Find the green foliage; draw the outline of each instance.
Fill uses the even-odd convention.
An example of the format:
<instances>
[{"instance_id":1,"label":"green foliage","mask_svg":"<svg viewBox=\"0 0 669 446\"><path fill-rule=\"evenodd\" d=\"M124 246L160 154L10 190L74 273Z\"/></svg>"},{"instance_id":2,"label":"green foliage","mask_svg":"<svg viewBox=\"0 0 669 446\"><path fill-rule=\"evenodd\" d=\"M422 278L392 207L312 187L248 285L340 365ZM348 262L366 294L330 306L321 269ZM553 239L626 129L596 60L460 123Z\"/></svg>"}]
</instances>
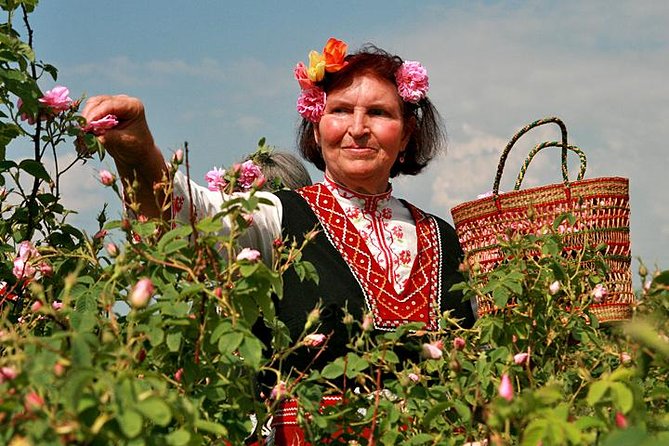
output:
<instances>
[{"instance_id":1,"label":"green foliage","mask_svg":"<svg viewBox=\"0 0 669 446\"><path fill-rule=\"evenodd\" d=\"M286 396L299 399L299 421L312 445L332 436L359 444L454 445L486 440L491 444L552 445L651 445L668 443L669 271L649 273L643 264L639 271L643 285L632 322L601 326L590 310L593 288L602 281L606 268L597 249L589 246L569 258L563 257L559 221L544 235L502 240L505 262L485 278L472 278L456 286L467 299L486 296L501 309L465 330L445 314L439 331L427 333L419 323L377 334L347 314L348 352L321 370L286 370L279 366L290 353L309 347L304 339L290 340L286 326L275 318L274 299L282 298L282 273L291 266L303 280L318 280L315 266L301 260L301 247L289 240L277 245L273 263L237 261L237 240L248 224L244 217L265 202L254 192L228 200L218 215L184 225L128 218L108 222L103 208L99 216L100 232L92 237L67 223L68 210L61 205L60 179L72 167L95 155L104 157L104 149L94 136L82 133L77 101L68 109L54 114L37 100L43 95L37 81L56 80L57 69L34 56L29 29L21 29L37 1L0 1L7 18L0 34L0 305L0 443L13 445L90 444L175 445L220 444L224 439L237 446L252 433L251 413L264 425ZM258 392L257 375L276 376L283 394L277 399L266 399ZM44 154L61 157L74 150L73 164L46 168ZM141 299L138 283L148 279L153 286L150 303ZM255 335L258 324L271 331L270 349ZM323 395L342 396L346 403L320 407ZM318 310L309 316L304 336L318 328ZM507 374L514 393L500 395L500 381ZM421 354L429 343L442 353L426 360ZM221 217L235 223L221 236ZM264 156L268 148L261 139L257 156ZM233 171L228 178L231 192L237 180ZM171 184L162 184L169 197Z\"/></svg>"}]
</instances>

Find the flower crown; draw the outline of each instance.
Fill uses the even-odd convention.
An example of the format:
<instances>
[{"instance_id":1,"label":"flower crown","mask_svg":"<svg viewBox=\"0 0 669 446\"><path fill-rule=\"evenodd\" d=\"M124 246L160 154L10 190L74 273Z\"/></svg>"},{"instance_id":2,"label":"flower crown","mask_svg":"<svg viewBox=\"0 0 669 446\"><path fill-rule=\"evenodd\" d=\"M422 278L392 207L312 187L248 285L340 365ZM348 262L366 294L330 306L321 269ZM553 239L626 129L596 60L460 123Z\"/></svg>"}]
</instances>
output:
<instances>
[{"instance_id":1,"label":"flower crown","mask_svg":"<svg viewBox=\"0 0 669 446\"><path fill-rule=\"evenodd\" d=\"M314 50L309 53L309 67L300 61L294 68L294 75L300 86L301 92L297 102L297 111L304 118L314 123L319 122L324 113L326 97L326 93L319 85L327 73L334 73L345 67L348 63L345 59L348 45L344 42L331 37L327 42L321 54ZM411 61L404 61L395 74L398 93L404 101L416 104L426 96L429 86L427 71L419 62Z\"/></svg>"}]
</instances>

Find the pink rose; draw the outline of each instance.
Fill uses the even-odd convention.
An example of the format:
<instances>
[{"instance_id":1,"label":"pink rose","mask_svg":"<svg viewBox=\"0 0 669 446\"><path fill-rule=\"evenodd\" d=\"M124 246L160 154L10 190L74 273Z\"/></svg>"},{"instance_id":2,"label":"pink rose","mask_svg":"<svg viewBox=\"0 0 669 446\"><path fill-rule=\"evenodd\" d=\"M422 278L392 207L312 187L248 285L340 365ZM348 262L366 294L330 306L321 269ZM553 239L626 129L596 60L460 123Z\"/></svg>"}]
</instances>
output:
<instances>
[{"instance_id":1,"label":"pink rose","mask_svg":"<svg viewBox=\"0 0 669 446\"><path fill-rule=\"evenodd\" d=\"M183 149L177 149L173 155L172 158L172 163L176 165L180 165L183 161L184 153Z\"/></svg>"},{"instance_id":2,"label":"pink rose","mask_svg":"<svg viewBox=\"0 0 669 446\"><path fill-rule=\"evenodd\" d=\"M106 245L107 254L108 253L110 257L114 258L114 257L118 256L119 252L118 248L116 244L112 242L111 242Z\"/></svg>"},{"instance_id":3,"label":"pink rose","mask_svg":"<svg viewBox=\"0 0 669 446\"><path fill-rule=\"evenodd\" d=\"M429 84L427 71L419 62L411 61L405 61L395 74L398 92L404 101L412 103L417 103L425 97L429 88Z\"/></svg>"},{"instance_id":4,"label":"pink rose","mask_svg":"<svg viewBox=\"0 0 669 446\"><path fill-rule=\"evenodd\" d=\"M297 112L304 118L315 123L319 122L324 112L326 99L326 94L320 87L313 87L302 91L297 101Z\"/></svg>"},{"instance_id":5,"label":"pink rose","mask_svg":"<svg viewBox=\"0 0 669 446\"><path fill-rule=\"evenodd\" d=\"M425 359L432 359L436 360L442 358L443 354L443 341L439 340L438 341L434 341L430 343L424 343L422 347L422 354Z\"/></svg>"},{"instance_id":6,"label":"pink rose","mask_svg":"<svg viewBox=\"0 0 669 446\"><path fill-rule=\"evenodd\" d=\"M0 383L4 382L2 381L7 381L15 379L18 374L18 372L12 367L5 366L0 368Z\"/></svg>"},{"instance_id":7,"label":"pink rose","mask_svg":"<svg viewBox=\"0 0 669 446\"><path fill-rule=\"evenodd\" d=\"M606 298L608 294L608 290L605 286L601 284L597 284L594 288L591 293L593 298L594 303L600 303Z\"/></svg>"},{"instance_id":8,"label":"pink rose","mask_svg":"<svg viewBox=\"0 0 669 446\"><path fill-rule=\"evenodd\" d=\"M363 327L361 327L363 331L372 331L374 328L374 323L373 318L371 314L366 314L363 319L362 326Z\"/></svg>"},{"instance_id":9,"label":"pink rose","mask_svg":"<svg viewBox=\"0 0 669 446\"><path fill-rule=\"evenodd\" d=\"M322 345L326 338L327 337L323 334L318 333L314 333L312 334L306 335L303 340L303 344L308 347L318 347Z\"/></svg>"},{"instance_id":10,"label":"pink rose","mask_svg":"<svg viewBox=\"0 0 669 446\"><path fill-rule=\"evenodd\" d=\"M287 387L285 382L279 380L279 384L275 385L271 392L270 397L270 399L274 400L279 399L285 396L287 392Z\"/></svg>"},{"instance_id":11,"label":"pink rose","mask_svg":"<svg viewBox=\"0 0 669 446\"><path fill-rule=\"evenodd\" d=\"M260 167L255 164L252 160L247 160L241 164L239 174L238 183L242 188L246 190L251 189L256 181L257 180L264 177Z\"/></svg>"},{"instance_id":12,"label":"pink rose","mask_svg":"<svg viewBox=\"0 0 669 446\"><path fill-rule=\"evenodd\" d=\"M463 338L459 337L456 337L453 341L453 345L456 350L462 350L465 348L466 342Z\"/></svg>"},{"instance_id":13,"label":"pink rose","mask_svg":"<svg viewBox=\"0 0 669 446\"><path fill-rule=\"evenodd\" d=\"M522 365L526 363L528 359L529 355L527 352L522 352L515 355L514 356L514 363L518 365Z\"/></svg>"},{"instance_id":14,"label":"pink rose","mask_svg":"<svg viewBox=\"0 0 669 446\"><path fill-rule=\"evenodd\" d=\"M309 79L307 71L307 67L305 66L303 62L299 62L294 69L294 75L299 84L301 89L308 89L314 86L313 82Z\"/></svg>"},{"instance_id":15,"label":"pink rose","mask_svg":"<svg viewBox=\"0 0 669 446\"><path fill-rule=\"evenodd\" d=\"M43 304L39 300L35 300L31 306L31 311L36 312L37 312L42 308Z\"/></svg>"},{"instance_id":16,"label":"pink rose","mask_svg":"<svg viewBox=\"0 0 669 446\"><path fill-rule=\"evenodd\" d=\"M58 112L68 110L74 101L69 97L69 91L66 87L60 86L55 86L54 88L46 92L39 100L39 102L52 109Z\"/></svg>"},{"instance_id":17,"label":"pink rose","mask_svg":"<svg viewBox=\"0 0 669 446\"><path fill-rule=\"evenodd\" d=\"M560 282L558 281L553 281L549 286L549 293L552 295L554 295L560 290L561 286Z\"/></svg>"},{"instance_id":18,"label":"pink rose","mask_svg":"<svg viewBox=\"0 0 669 446\"><path fill-rule=\"evenodd\" d=\"M615 415L615 423L618 428L622 429L626 429L628 426L628 421L623 413L622 413L618 411Z\"/></svg>"},{"instance_id":19,"label":"pink rose","mask_svg":"<svg viewBox=\"0 0 669 446\"><path fill-rule=\"evenodd\" d=\"M220 191L228 184L224 177L226 172L224 169L219 169L215 167L205 175L205 179L208 185L208 189L212 191Z\"/></svg>"},{"instance_id":20,"label":"pink rose","mask_svg":"<svg viewBox=\"0 0 669 446\"><path fill-rule=\"evenodd\" d=\"M420 376L415 373L412 372L407 375L410 381L414 382L419 382L420 380Z\"/></svg>"},{"instance_id":21,"label":"pink rose","mask_svg":"<svg viewBox=\"0 0 669 446\"><path fill-rule=\"evenodd\" d=\"M183 376L183 372L184 372L183 368L179 368L175 373L174 377L175 381L180 382L181 382Z\"/></svg>"},{"instance_id":22,"label":"pink rose","mask_svg":"<svg viewBox=\"0 0 669 446\"><path fill-rule=\"evenodd\" d=\"M99 179L102 184L106 186L110 186L114 184L115 180L115 176L109 171L104 169L99 171Z\"/></svg>"},{"instance_id":23,"label":"pink rose","mask_svg":"<svg viewBox=\"0 0 669 446\"><path fill-rule=\"evenodd\" d=\"M84 132L91 133L97 136L105 135L106 131L118 125L118 121L116 115L108 114L102 118L88 122L82 129Z\"/></svg>"},{"instance_id":24,"label":"pink rose","mask_svg":"<svg viewBox=\"0 0 669 446\"><path fill-rule=\"evenodd\" d=\"M32 391L25 396L24 402L24 406L27 412L31 412L39 409L43 406L45 402L43 398L38 394L36 392Z\"/></svg>"},{"instance_id":25,"label":"pink rose","mask_svg":"<svg viewBox=\"0 0 669 446\"><path fill-rule=\"evenodd\" d=\"M61 310L63 307L63 303L61 302L53 302L52 304L52 308L57 311Z\"/></svg>"},{"instance_id":26,"label":"pink rose","mask_svg":"<svg viewBox=\"0 0 669 446\"><path fill-rule=\"evenodd\" d=\"M508 375L509 374L503 374L501 380L500 387L499 385L498 392L499 396L500 396L508 401L512 400L514 396L514 391L513 386Z\"/></svg>"},{"instance_id":27,"label":"pink rose","mask_svg":"<svg viewBox=\"0 0 669 446\"><path fill-rule=\"evenodd\" d=\"M260 260L261 256L260 252L254 249L248 248L243 248L237 256L237 261L244 261L255 262Z\"/></svg>"},{"instance_id":28,"label":"pink rose","mask_svg":"<svg viewBox=\"0 0 669 446\"><path fill-rule=\"evenodd\" d=\"M37 271L36 268L29 264L23 259L18 258L13 261L13 267L12 272L14 276L18 279L32 279L35 275Z\"/></svg>"},{"instance_id":29,"label":"pink rose","mask_svg":"<svg viewBox=\"0 0 669 446\"><path fill-rule=\"evenodd\" d=\"M149 278L141 278L135 285L130 295L130 302L133 308L142 308L146 306L154 292L154 286L152 282Z\"/></svg>"}]
</instances>

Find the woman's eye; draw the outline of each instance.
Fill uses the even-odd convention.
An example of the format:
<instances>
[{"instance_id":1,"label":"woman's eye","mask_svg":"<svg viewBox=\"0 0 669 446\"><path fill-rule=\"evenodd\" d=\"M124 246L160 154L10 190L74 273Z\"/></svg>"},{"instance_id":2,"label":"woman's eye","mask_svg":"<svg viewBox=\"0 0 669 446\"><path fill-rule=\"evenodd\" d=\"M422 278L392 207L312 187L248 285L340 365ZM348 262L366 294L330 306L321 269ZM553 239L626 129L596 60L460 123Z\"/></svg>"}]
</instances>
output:
<instances>
[{"instance_id":1,"label":"woman's eye","mask_svg":"<svg viewBox=\"0 0 669 446\"><path fill-rule=\"evenodd\" d=\"M386 116L387 114L385 110L377 108L373 109L371 109L369 110L369 114L373 116Z\"/></svg>"}]
</instances>

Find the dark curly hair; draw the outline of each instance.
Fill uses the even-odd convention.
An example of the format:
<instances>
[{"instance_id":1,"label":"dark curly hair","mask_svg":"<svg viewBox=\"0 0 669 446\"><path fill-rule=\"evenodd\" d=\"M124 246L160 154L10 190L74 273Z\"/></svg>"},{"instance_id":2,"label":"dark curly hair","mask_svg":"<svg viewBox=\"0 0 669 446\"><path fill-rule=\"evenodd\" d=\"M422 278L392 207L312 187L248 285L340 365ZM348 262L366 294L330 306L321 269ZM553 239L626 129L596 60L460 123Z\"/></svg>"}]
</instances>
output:
<instances>
[{"instance_id":1,"label":"dark curly hair","mask_svg":"<svg viewBox=\"0 0 669 446\"><path fill-rule=\"evenodd\" d=\"M416 104L402 101L403 113L405 126L413 129L404 151L404 162L395 161L390 172L390 177L394 177L400 174L415 175L422 171L435 156L445 149L446 141L445 132L439 113L429 99L425 97ZM354 53L346 56L347 65L339 71L332 73L327 73L319 85L327 93L350 81L354 77L364 74L369 74L388 81L396 85L395 74L404 61L398 56L393 55L371 44L367 44ZM325 171L325 163L320 147L314 139L314 123L303 118L298 128L297 139L298 148L303 157L314 164L320 171Z\"/></svg>"}]
</instances>

